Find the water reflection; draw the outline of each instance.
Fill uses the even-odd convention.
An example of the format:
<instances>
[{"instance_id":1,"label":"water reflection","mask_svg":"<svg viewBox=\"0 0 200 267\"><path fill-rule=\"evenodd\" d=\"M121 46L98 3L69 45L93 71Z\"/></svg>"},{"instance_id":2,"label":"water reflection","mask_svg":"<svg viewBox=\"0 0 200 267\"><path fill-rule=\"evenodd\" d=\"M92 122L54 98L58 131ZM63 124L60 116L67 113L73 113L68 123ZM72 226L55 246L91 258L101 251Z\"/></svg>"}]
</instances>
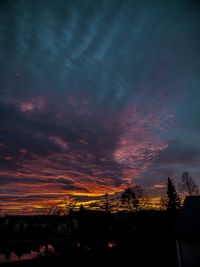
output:
<instances>
[{"instance_id":1,"label":"water reflection","mask_svg":"<svg viewBox=\"0 0 200 267\"><path fill-rule=\"evenodd\" d=\"M0 250L0 264L5 263L25 260L32 259L40 257L44 257L62 255L69 255L75 252L81 252L87 253L95 251L100 251L113 249L117 245L113 240L107 241L103 241L98 239L91 240L87 239L88 238L79 241L77 240L72 240L68 239L57 241L49 241L52 243L48 243L30 242L8 242L3 245L1 243Z\"/></svg>"},{"instance_id":2,"label":"water reflection","mask_svg":"<svg viewBox=\"0 0 200 267\"><path fill-rule=\"evenodd\" d=\"M35 248L30 249L25 247L20 244L19 246L16 246L16 248L12 248L7 246L5 248L1 249L0 256L0 264L5 263L19 261L25 260L32 259L45 256L55 255L57 254L54 247L50 244L36 246L36 244L33 244L33 248L35 245Z\"/></svg>"}]
</instances>

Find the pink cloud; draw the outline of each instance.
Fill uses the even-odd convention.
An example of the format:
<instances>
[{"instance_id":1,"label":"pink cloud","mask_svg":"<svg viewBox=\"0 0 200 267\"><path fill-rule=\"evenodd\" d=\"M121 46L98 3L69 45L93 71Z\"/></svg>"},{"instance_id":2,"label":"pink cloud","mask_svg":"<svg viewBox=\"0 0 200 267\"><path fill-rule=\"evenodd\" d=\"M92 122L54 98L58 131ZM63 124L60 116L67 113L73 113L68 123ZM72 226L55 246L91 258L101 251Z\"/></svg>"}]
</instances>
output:
<instances>
[{"instance_id":1,"label":"pink cloud","mask_svg":"<svg viewBox=\"0 0 200 267\"><path fill-rule=\"evenodd\" d=\"M50 140L55 144L64 150L67 150L69 147L68 143L60 137L58 136L50 136L49 139Z\"/></svg>"},{"instance_id":2,"label":"pink cloud","mask_svg":"<svg viewBox=\"0 0 200 267\"><path fill-rule=\"evenodd\" d=\"M162 136L173 124L175 115L163 102L163 108L156 108L153 104L148 102L145 106L134 104L138 102L130 98L130 103L122 109L103 108L92 105L94 101L90 96L76 93L71 97L67 95L62 99L61 103L57 101L55 103L51 98L47 99L42 97L33 97L28 100L18 101L17 107L24 113L45 112L51 107L51 115L50 122L53 126L46 129L44 120L44 126L39 132L37 128L32 134L36 140L41 141L37 148L31 152L32 147L21 146L20 153L20 161L17 170L9 170L2 172L2 176L19 178L24 181L2 185L2 190L8 190L15 193L11 193L14 198L17 193L28 197L32 195L37 196L39 192L43 198L48 197L58 198L68 194L76 196L97 196L105 194L107 192L112 193L121 191L129 183L133 183L135 178L139 176L150 168L154 160L168 145ZM40 144L45 143L44 149L46 153L41 153ZM34 183L30 182L35 179L39 180ZM161 184L154 188L160 188ZM61 149L55 149L56 146ZM28 199L26 203L30 203Z\"/></svg>"},{"instance_id":3,"label":"pink cloud","mask_svg":"<svg viewBox=\"0 0 200 267\"><path fill-rule=\"evenodd\" d=\"M163 112L159 110L155 110L152 108L150 112L145 112L150 108L145 106L142 110L137 109L134 105L129 105L122 113L120 119L119 125L123 130L118 142L117 146L113 153L113 157L119 164L123 165L126 170L126 166L132 170L124 173L128 176L123 178L131 183L134 177L142 173L148 169L151 165L153 161L160 153L160 152L168 147L168 145L165 140L161 137L161 133L167 130L167 126L170 119L171 121L174 116L174 113L168 114L165 109ZM165 119L163 122L163 117Z\"/></svg>"},{"instance_id":4,"label":"pink cloud","mask_svg":"<svg viewBox=\"0 0 200 267\"><path fill-rule=\"evenodd\" d=\"M166 184L156 184L152 186L157 189L161 189L166 188Z\"/></svg>"},{"instance_id":5,"label":"pink cloud","mask_svg":"<svg viewBox=\"0 0 200 267\"><path fill-rule=\"evenodd\" d=\"M20 110L20 111L25 113L37 112L41 112L45 110L47 102L46 98L41 96L35 96L27 100L23 101L18 103L17 106Z\"/></svg>"}]
</instances>

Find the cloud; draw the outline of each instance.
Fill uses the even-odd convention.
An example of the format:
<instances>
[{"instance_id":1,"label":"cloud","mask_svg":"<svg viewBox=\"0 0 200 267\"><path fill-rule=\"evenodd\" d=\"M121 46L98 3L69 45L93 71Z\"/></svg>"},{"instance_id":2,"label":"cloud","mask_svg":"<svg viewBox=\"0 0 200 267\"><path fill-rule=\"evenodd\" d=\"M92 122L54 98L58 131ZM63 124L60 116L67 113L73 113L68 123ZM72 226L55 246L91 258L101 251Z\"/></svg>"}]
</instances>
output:
<instances>
[{"instance_id":1,"label":"cloud","mask_svg":"<svg viewBox=\"0 0 200 267\"><path fill-rule=\"evenodd\" d=\"M158 157L154 159L150 167L146 172L142 173L139 177L135 179L135 183L137 183L147 188L150 195L160 196L161 192L166 192L165 186L166 186L168 176L171 177L176 185L179 183L183 172L188 171L192 177L197 183L199 187L199 174L200 152L197 146L185 143L180 140L175 140L168 141L168 147L160 153Z\"/></svg>"},{"instance_id":2,"label":"cloud","mask_svg":"<svg viewBox=\"0 0 200 267\"><path fill-rule=\"evenodd\" d=\"M200 39L198 30L199 20L197 5L189 1L158 2L124 0L102 1L16 1L8 1L0 2L0 77L0 166L2 187L0 198L6 191L13 200L18 195L33 196L34 201L38 203L36 199L57 197L67 194L79 196L92 197L111 192L119 191L129 183L140 181L148 187L164 183L161 176L171 175L176 167L180 171L183 165L194 168L199 160L199 151L195 148L199 141L199 92L199 56Z\"/></svg>"},{"instance_id":3,"label":"cloud","mask_svg":"<svg viewBox=\"0 0 200 267\"><path fill-rule=\"evenodd\" d=\"M199 163L200 157L200 152L197 146L196 146L189 144L190 145L185 144L179 140L172 140L168 142L168 145L167 149L166 149L160 153L159 157L155 160L155 164L160 165L172 165L179 164L184 166L185 165L187 166L191 164L195 164Z\"/></svg>"},{"instance_id":4,"label":"cloud","mask_svg":"<svg viewBox=\"0 0 200 267\"><path fill-rule=\"evenodd\" d=\"M153 109L149 110L150 103L142 108L132 97L126 106L116 109L105 106L104 108L95 106L95 98L89 94L84 95L81 91L62 93L62 97L53 101L54 96L45 97L45 110L20 110L20 99L9 104L1 103L1 109L7 111L7 118L4 123L13 122L14 134L12 129L3 128L5 147L1 148L3 158L10 157L10 163L14 159L18 167L14 171L5 168L2 174L2 190L9 192L14 198L16 193L24 192L25 196L37 194L39 189L45 196L52 194L56 197L66 194L88 196L98 196L110 192L116 192L122 190L123 186L134 180L134 178L149 168L153 160L167 145L161 134L165 125L174 118L165 107L158 110ZM35 97L31 93L30 101L41 98ZM15 115L12 118L13 111Z\"/></svg>"}]
</instances>

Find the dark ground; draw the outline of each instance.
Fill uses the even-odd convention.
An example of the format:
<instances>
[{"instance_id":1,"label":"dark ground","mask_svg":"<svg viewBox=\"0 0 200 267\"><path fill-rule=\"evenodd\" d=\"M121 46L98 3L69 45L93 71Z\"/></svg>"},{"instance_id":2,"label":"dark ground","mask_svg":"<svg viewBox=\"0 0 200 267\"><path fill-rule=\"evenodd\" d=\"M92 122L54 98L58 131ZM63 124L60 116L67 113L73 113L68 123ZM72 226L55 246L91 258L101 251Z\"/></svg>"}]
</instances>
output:
<instances>
[{"instance_id":1,"label":"dark ground","mask_svg":"<svg viewBox=\"0 0 200 267\"><path fill-rule=\"evenodd\" d=\"M59 256L51 255L51 256L18 262L2 264L2 266L13 267L37 267L49 265L52 266L67 266L70 262L73 266L80 265L84 266L107 265L129 265L134 266L173 267L177 267L177 262L173 230L176 222L178 213L171 213L164 211L140 212L132 214L122 214L114 215L107 213L91 212L85 211L74 214L73 216L78 222L78 228L72 232L70 238L65 245L55 244L60 253ZM113 247L108 247L109 241L114 243Z\"/></svg>"}]
</instances>

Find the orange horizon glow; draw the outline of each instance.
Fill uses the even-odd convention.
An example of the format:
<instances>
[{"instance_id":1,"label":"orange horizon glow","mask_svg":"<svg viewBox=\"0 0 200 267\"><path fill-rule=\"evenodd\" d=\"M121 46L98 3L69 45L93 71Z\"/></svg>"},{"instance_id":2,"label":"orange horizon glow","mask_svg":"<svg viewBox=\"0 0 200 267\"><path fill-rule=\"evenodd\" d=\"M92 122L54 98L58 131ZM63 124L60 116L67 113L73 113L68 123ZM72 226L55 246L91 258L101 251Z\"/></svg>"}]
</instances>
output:
<instances>
[{"instance_id":1,"label":"orange horizon glow","mask_svg":"<svg viewBox=\"0 0 200 267\"><path fill-rule=\"evenodd\" d=\"M59 198L61 199L41 200L36 201L33 203L29 203L23 204L18 202L13 201L8 204L5 209L2 205L1 207L0 212L1 217L3 215L42 215L46 214L44 212L46 208L47 208L49 204L58 203L64 199L66 198ZM146 204L142 207L142 209L149 210L159 210L162 208L160 204L160 197L151 197L146 200ZM81 201L76 201L75 204L75 210L79 209L82 204L84 208L89 209L96 209L95 207L89 206L93 203L98 203L98 202L102 204L102 201L105 201L105 195L101 195L102 199L97 199ZM116 210L113 211L115 212L124 210L120 208ZM71 200L75 200L77 199L72 197Z\"/></svg>"},{"instance_id":2,"label":"orange horizon glow","mask_svg":"<svg viewBox=\"0 0 200 267\"><path fill-rule=\"evenodd\" d=\"M139 110L137 106L132 100L120 111L108 108L104 110L100 109L95 109L90 105L93 101L91 96L83 95L81 91L70 95L66 94L66 101L68 108L64 106L54 109L55 125L71 127L73 135L67 138L65 134L58 132L51 131L47 133L39 131L33 132L28 129L26 129L28 135L33 136L38 143L30 144L32 148L21 146L15 155L6 155L3 159L12 166L13 162L16 166L12 169L6 168L1 170L1 176L3 180L0 195L2 200L1 209L3 213L7 210L14 210L23 212L26 210L31 213L32 207L32 213L41 208L42 202L54 199L60 199L65 196L79 198L99 198L107 193L112 194L122 192L124 188L135 183L135 178L139 177L151 167L153 161L161 152L167 148L167 143L159 136L159 132L164 131L162 119L165 118L165 124L168 120L172 120L174 115L168 111L160 114L157 110L152 108L150 113L145 113ZM52 100L51 98L39 96L33 96L28 100L20 101L18 100L14 103L15 107L26 119L43 114L47 111ZM85 132L78 128L74 124L74 119L87 123L89 119L91 126ZM164 188L162 185L154 185L153 189L158 190ZM6 144L1 143L1 147L6 150ZM157 127L157 133L153 130ZM102 132L99 136L99 131L104 131Z\"/></svg>"},{"instance_id":3,"label":"orange horizon glow","mask_svg":"<svg viewBox=\"0 0 200 267\"><path fill-rule=\"evenodd\" d=\"M0 32L1 36L0 97L0 214L37 214L42 212L44 206L52 201L59 201L67 197L74 199L79 203L88 203L92 201L98 201L106 195L118 197L125 188L137 185L142 188L155 207L159 206L154 198L166 195L168 176L172 179L177 191L181 195L182 174L187 171L200 189L200 150L198 146L200 137L199 115L200 111L199 47L200 40L198 22L200 18L198 11L199 0L180 1L172 5L169 1L151 1L111 0L91 1L87 0L67 1L31 1L17 1L3 0L1 6L1 15Z\"/></svg>"}]
</instances>

